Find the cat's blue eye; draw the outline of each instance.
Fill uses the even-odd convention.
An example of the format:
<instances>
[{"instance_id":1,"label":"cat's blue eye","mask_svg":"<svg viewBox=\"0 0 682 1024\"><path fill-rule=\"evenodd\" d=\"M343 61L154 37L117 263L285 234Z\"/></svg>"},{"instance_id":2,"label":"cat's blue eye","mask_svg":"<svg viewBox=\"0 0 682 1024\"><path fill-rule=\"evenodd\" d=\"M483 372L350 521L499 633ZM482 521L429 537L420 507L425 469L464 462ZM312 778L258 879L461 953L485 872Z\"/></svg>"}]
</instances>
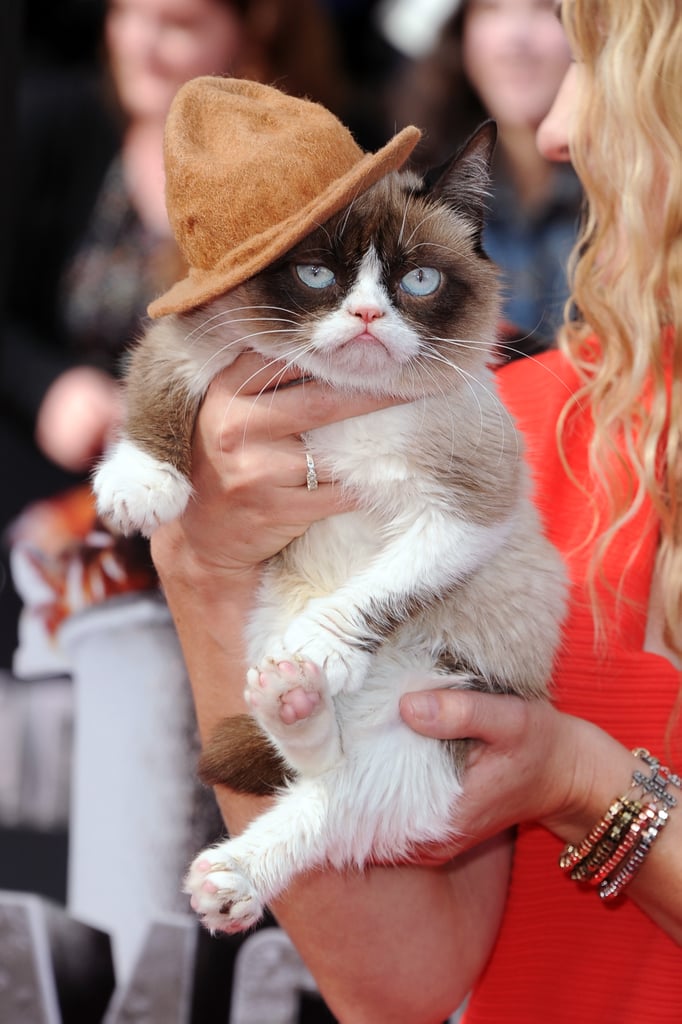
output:
<instances>
[{"instance_id":1,"label":"cat's blue eye","mask_svg":"<svg viewBox=\"0 0 682 1024\"><path fill-rule=\"evenodd\" d=\"M318 289L323 289L329 287L334 284L336 279L334 274L328 267L318 264L298 264L294 267L300 280L306 285L311 288Z\"/></svg>"},{"instance_id":2,"label":"cat's blue eye","mask_svg":"<svg viewBox=\"0 0 682 1024\"><path fill-rule=\"evenodd\" d=\"M400 288L410 295L417 296L426 296L432 294L438 289L441 279L441 274L437 269L428 267L418 267L404 275L400 282Z\"/></svg>"}]
</instances>

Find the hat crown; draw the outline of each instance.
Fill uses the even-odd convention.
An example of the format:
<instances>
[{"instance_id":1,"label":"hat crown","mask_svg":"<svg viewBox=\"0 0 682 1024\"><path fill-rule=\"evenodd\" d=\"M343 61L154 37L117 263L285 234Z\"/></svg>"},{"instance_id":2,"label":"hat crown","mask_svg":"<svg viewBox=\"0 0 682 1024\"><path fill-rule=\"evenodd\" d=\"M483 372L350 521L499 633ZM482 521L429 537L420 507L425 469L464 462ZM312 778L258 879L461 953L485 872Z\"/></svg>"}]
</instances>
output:
<instances>
[{"instance_id":1,"label":"hat crown","mask_svg":"<svg viewBox=\"0 0 682 1024\"><path fill-rule=\"evenodd\" d=\"M404 164L421 135L416 127L406 127L376 153L364 153L348 130L333 114L319 104L287 95L272 87L246 80L202 76L185 84L176 95L167 119L165 137L166 203L175 238L188 266L188 275L151 303L147 310L152 318L190 310L239 285L291 249L296 243L384 176Z\"/></svg>"},{"instance_id":2,"label":"hat crown","mask_svg":"<svg viewBox=\"0 0 682 1024\"><path fill-rule=\"evenodd\" d=\"M166 193L169 216L178 245L189 265L206 270L214 268L224 255L254 241L263 232L301 211L334 181L357 165L364 155L350 133L333 114L319 104L289 96L273 88L245 80L205 77L192 80L178 92L168 119L165 133Z\"/></svg>"}]
</instances>

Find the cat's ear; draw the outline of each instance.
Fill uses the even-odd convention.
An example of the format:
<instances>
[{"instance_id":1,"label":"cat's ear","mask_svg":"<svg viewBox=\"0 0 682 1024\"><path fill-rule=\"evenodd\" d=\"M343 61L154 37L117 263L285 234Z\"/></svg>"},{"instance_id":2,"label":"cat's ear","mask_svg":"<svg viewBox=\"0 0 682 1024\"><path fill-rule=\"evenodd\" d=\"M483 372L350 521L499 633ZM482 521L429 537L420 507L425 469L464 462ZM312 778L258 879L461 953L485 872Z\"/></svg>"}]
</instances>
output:
<instances>
[{"instance_id":1,"label":"cat's ear","mask_svg":"<svg viewBox=\"0 0 682 1024\"><path fill-rule=\"evenodd\" d=\"M491 176L491 163L497 137L496 121L487 120L475 131L450 160L426 173L424 180L425 186L432 196L443 200L458 213L473 221L479 234L482 230L490 192Z\"/></svg>"}]
</instances>

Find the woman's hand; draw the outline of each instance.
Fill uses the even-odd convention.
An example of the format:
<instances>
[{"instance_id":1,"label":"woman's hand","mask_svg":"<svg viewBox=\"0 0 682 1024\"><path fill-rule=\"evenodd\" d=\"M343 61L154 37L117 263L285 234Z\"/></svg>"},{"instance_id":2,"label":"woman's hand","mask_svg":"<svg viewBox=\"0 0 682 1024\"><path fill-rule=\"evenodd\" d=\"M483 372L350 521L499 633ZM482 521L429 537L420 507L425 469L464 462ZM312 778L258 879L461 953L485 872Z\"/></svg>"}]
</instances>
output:
<instances>
[{"instance_id":1,"label":"woman's hand","mask_svg":"<svg viewBox=\"0 0 682 1024\"><path fill-rule=\"evenodd\" d=\"M210 385L195 426L192 455L192 481L195 494L181 520L159 530L158 534L175 532L188 545L197 564L213 570L249 571L303 533L312 522L344 510L349 502L334 485L320 476L317 490L307 490L305 450L300 434L319 426L380 408L383 403L366 395L348 396L314 380L269 390L273 377L273 366L254 353L247 353L216 377ZM155 535L155 548L159 548L164 537ZM295 377L291 371L277 382Z\"/></svg>"},{"instance_id":2,"label":"woman's hand","mask_svg":"<svg viewBox=\"0 0 682 1024\"><path fill-rule=\"evenodd\" d=\"M567 842L581 840L615 798L628 790L636 761L631 752L594 724L559 711L550 702L460 690L436 690L405 695L401 702L402 719L416 731L435 738L472 739L463 782L464 793L452 823L461 836L452 847L437 853L444 858L448 850L450 856L513 825L535 820Z\"/></svg>"},{"instance_id":3,"label":"woman's hand","mask_svg":"<svg viewBox=\"0 0 682 1024\"><path fill-rule=\"evenodd\" d=\"M120 386L114 378L97 368L86 366L78 366L64 372L54 381L46 393L40 407L36 424L36 442L46 456L63 468L78 473L88 471L95 459L102 454L109 439L122 420L123 406Z\"/></svg>"},{"instance_id":4,"label":"woman's hand","mask_svg":"<svg viewBox=\"0 0 682 1024\"><path fill-rule=\"evenodd\" d=\"M633 771L642 764L627 748L594 724L559 711L548 702L459 690L436 690L405 695L400 703L403 720L420 734L440 738L474 738L463 780L464 792L452 822L460 837L447 846L424 851L424 863L441 863L514 824L537 821L565 842L578 843L602 817L612 802L631 788ZM681 946L682 942L682 815L678 806L652 848L647 860L627 890L629 896Z\"/></svg>"}]
</instances>

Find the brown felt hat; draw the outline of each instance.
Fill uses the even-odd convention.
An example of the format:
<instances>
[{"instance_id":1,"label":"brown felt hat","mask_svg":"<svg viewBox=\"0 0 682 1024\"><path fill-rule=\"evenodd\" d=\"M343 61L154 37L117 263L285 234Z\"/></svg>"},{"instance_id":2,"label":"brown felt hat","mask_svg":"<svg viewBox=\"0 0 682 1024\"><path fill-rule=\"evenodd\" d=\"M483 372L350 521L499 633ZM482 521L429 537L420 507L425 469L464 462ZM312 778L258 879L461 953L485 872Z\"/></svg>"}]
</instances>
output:
<instances>
[{"instance_id":1,"label":"brown felt hat","mask_svg":"<svg viewBox=\"0 0 682 1024\"><path fill-rule=\"evenodd\" d=\"M268 265L389 172L403 165L421 136L417 127L405 128L375 154L364 153L338 119L321 105L287 95L274 88L248 80L203 76L187 83L178 91L168 116L165 135L166 203L175 238L189 267L189 274L148 306L151 318L189 310L235 287Z\"/></svg>"}]
</instances>

